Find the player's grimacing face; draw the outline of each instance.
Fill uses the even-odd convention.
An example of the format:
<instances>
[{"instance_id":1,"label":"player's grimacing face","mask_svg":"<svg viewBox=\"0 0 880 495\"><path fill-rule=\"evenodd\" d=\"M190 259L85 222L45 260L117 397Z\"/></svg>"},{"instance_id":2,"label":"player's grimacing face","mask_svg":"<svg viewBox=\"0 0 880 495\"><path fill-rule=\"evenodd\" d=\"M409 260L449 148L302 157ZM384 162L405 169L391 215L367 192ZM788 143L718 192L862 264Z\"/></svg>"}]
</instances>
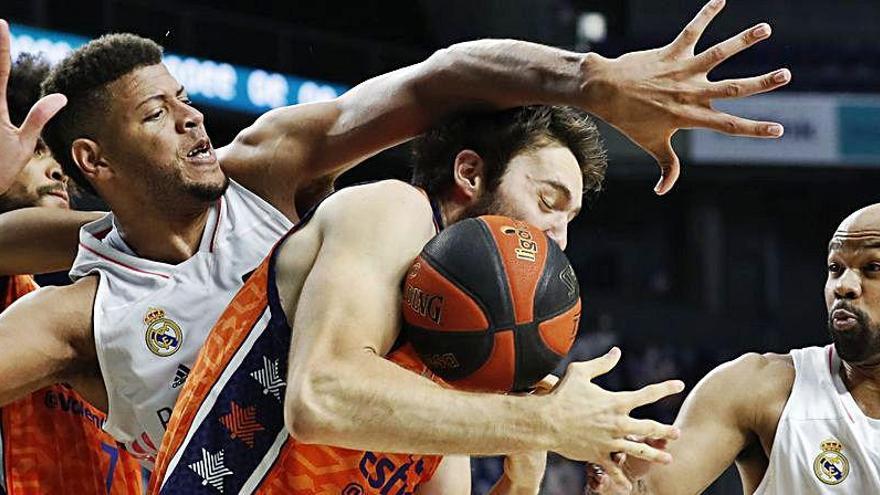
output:
<instances>
[{"instance_id":1,"label":"player's grimacing face","mask_svg":"<svg viewBox=\"0 0 880 495\"><path fill-rule=\"evenodd\" d=\"M108 137L103 144L112 163L116 165L120 174L134 182L144 183L155 194L181 192L190 193L210 199L222 193L227 181L205 130L203 115L193 107L183 87L168 71L163 63L137 69L111 84L112 102L106 130Z\"/></svg>"},{"instance_id":2,"label":"player's grimacing face","mask_svg":"<svg viewBox=\"0 0 880 495\"><path fill-rule=\"evenodd\" d=\"M828 275L824 291L828 316L828 328L837 350L842 359L852 364L880 364L880 290L880 237L846 236L845 232L842 236L835 235L830 245L828 260Z\"/></svg>"},{"instance_id":3,"label":"player's grimacing face","mask_svg":"<svg viewBox=\"0 0 880 495\"><path fill-rule=\"evenodd\" d=\"M564 250L567 245L568 224L579 212L582 206L583 188L583 176L579 165L575 157L567 147L554 144L518 154L511 159L497 189L492 196L492 202L487 209L489 213L504 215L524 221L542 230Z\"/></svg>"}]
</instances>

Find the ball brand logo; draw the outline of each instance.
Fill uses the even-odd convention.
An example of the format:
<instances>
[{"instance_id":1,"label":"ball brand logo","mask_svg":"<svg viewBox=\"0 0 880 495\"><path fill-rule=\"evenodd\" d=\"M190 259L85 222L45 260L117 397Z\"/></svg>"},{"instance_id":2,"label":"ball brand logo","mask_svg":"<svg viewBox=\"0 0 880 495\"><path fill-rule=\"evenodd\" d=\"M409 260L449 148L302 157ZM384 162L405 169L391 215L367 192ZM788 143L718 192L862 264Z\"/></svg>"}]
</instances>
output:
<instances>
[{"instance_id":1,"label":"ball brand logo","mask_svg":"<svg viewBox=\"0 0 880 495\"><path fill-rule=\"evenodd\" d=\"M423 317L426 317L438 325L442 317L443 305L443 297L438 295L429 294L410 284L405 284L404 293L404 299L407 305L415 312Z\"/></svg>"},{"instance_id":2,"label":"ball brand logo","mask_svg":"<svg viewBox=\"0 0 880 495\"><path fill-rule=\"evenodd\" d=\"M827 439L821 442L820 447L822 450L815 459L813 464L814 472L819 480L828 485L836 485L842 483L848 475L850 470L849 462L842 452L843 448L842 444L835 439Z\"/></svg>"},{"instance_id":3,"label":"ball brand logo","mask_svg":"<svg viewBox=\"0 0 880 495\"><path fill-rule=\"evenodd\" d=\"M516 258L524 261L535 262L538 250L538 246L528 228L524 223L517 222L512 226L503 226L501 230L503 234L517 236L518 247L514 250Z\"/></svg>"},{"instance_id":4,"label":"ball brand logo","mask_svg":"<svg viewBox=\"0 0 880 495\"><path fill-rule=\"evenodd\" d=\"M411 279L417 277L420 271L421 263L417 260L411 267L407 274L407 278Z\"/></svg>"},{"instance_id":5,"label":"ball brand logo","mask_svg":"<svg viewBox=\"0 0 880 495\"><path fill-rule=\"evenodd\" d=\"M164 310L157 308L149 308L143 319L144 323L147 325L145 338L147 347L156 355L162 357L167 357L172 355L177 352L181 345L183 336L182 331L178 324L171 319L167 318Z\"/></svg>"},{"instance_id":6,"label":"ball brand logo","mask_svg":"<svg viewBox=\"0 0 880 495\"><path fill-rule=\"evenodd\" d=\"M567 288L567 296L570 298L575 296L578 284L573 268L570 265L560 272L559 277L562 282Z\"/></svg>"},{"instance_id":7,"label":"ball brand logo","mask_svg":"<svg viewBox=\"0 0 880 495\"><path fill-rule=\"evenodd\" d=\"M460 365L453 353L447 353L443 354L436 354L425 357L424 361L426 365L433 369L454 369L460 367Z\"/></svg>"}]
</instances>

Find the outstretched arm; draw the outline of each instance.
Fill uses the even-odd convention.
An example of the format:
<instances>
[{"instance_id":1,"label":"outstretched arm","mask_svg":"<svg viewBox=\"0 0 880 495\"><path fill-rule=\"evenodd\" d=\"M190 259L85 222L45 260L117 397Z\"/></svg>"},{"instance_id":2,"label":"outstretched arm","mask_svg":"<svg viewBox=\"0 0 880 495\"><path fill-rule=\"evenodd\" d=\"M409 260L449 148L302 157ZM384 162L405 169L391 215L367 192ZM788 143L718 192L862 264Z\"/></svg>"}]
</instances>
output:
<instances>
[{"instance_id":1,"label":"outstretched arm","mask_svg":"<svg viewBox=\"0 0 880 495\"><path fill-rule=\"evenodd\" d=\"M610 370L619 359L619 350L591 362L573 364L554 392L544 396L516 396L470 393L441 387L383 358L399 333L401 296L400 281L433 232L430 206L423 195L410 186L393 180L340 191L322 204L315 217L303 230L302 235L318 233L320 248L298 297L284 279L302 276L302 253L294 235L281 249L277 266L278 285L289 317L295 313L285 409L288 428L299 441L334 445L360 450L430 454L490 455L552 449L574 459L603 458L614 451L623 451L655 461L668 461L666 455L623 438L630 433L674 438L673 428L650 421L634 420L628 416L630 409L682 390L680 381L650 386L638 392L608 393L590 382L593 378Z\"/></svg>"},{"instance_id":2,"label":"outstretched arm","mask_svg":"<svg viewBox=\"0 0 880 495\"><path fill-rule=\"evenodd\" d=\"M681 431L680 439L670 444L667 450L676 460L667 466L650 466L636 459L628 459L625 468L634 485L633 494L680 495L701 493L727 469L747 447L761 441L758 432L770 429L758 425L771 425L773 431L788 397L794 377L793 368L780 356L759 355L751 353L718 367L701 380L687 398L675 422ZM753 492L760 480L746 480L746 491ZM612 493L614 487L610 486L599 493Z\"/></svg>"},{"instance_id":3,"label":"outstretched arm","mask_svg":"<svg viewBox=\"0 0 880 495\"><path fill-rule=\"evenodd\" d=\"M105 213L91 212L84 212L44 207L35 207L22 209L0 214L0 276L16 274L36 274L69 269L77 253L80 226L102 217Z\"/></svg>"},{"instance_id":4,"label":"outstretched arm","mask_svg":"<svg viewBox=\"0 0 880 495\"><path fill-rule=\"evenodd\" d=\"M470 109L496 109L531 104L558 104L575 106L595 114L618 129L657 160L662 174L655 190L662 194L670 189L679 175L679 161L671 146L671 137L680 128L706 128L734 135L775 138L782 134L781 124L751 121L714 110L710 102L721 98L744 97L778 88L790 80L787 69L749 78L710 82L707 74L728 58L770 36L770 27L762 23L695 55L694 47L708 24L723 7L724 0L711 0L672 43L657 49L630 53L611 60L592 53L582 54L515 40L481 40L458 44L439 51L421 63L366 81L340 97L327 102L287 107L268 112L219 152L223 165L230 174L289 214L296 190L322 177L330 178L379 151L412 138L453 113Z\"/></svg>"}]
</instances>

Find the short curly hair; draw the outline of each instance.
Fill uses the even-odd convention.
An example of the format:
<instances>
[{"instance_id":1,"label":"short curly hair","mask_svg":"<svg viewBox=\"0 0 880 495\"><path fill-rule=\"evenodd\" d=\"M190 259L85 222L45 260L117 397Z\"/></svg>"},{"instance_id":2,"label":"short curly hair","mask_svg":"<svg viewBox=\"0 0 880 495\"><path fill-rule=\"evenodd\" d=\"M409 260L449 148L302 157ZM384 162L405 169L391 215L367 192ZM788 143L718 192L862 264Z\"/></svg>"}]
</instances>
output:
<instances>
[{"instance_id":1,"label":"short curly hair","mask_svg":"<svg viewBox=\"0 0 880 495\"><path fill-rule=\"evenodd\" d=\"M7 86L7 102L10 119L13 125L20 126L30 110L40 97L40 85L50 71L50 63L39 54L21 53L16 59L12 67Z\"/></svg>"},{"instance_id":2,"label":"short curly hair","mask_svg":"<svg viewBox=\"0 0 880 495\"><path fill-rule=\"evenodd\" d=\"M498 186L510 160L519 153L543 147L548 143L557 143L568 148L574 155L582 171L585 193L596 193L601 190L607 166L606 152L595 124L588 115L570 107L535 105L493 112L470 113L458 116L426 133L413 142L414 167L412 182L433 195L447 192L454 184L453 170L452 166L458 153L465 149L474 150L483 160L485 168L484 173L488 191L494 191Z\"/></svg>"},{"instance_id":3,"label":"short curly hair","mask_svg":"<svg viewBox=\"0 0 880 495\"><path fill-rule=\"evenodd\" d=\"M43 136L48 146L65 173L82 189L96 195L96 191L81 172L71 156L71 146L75 140L84 137L94 138L100 134L102 117L109 108L111 97L108 85L139 68L159 64L162 60L162 48L151 40L127 33L106 35L94 40L74 51L53 68L42 84L42 94L61 93L68 97L68 104L44 127Z\"/></svg>"}]
</instances>

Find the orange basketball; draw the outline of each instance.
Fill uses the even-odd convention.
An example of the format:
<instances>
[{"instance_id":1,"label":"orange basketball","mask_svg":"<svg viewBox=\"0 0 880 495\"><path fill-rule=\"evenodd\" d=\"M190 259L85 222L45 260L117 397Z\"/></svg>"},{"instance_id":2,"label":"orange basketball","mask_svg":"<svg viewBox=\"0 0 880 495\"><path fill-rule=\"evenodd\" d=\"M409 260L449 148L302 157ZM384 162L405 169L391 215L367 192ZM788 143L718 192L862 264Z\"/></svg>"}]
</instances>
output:
<instances>
[{"instance_id":1,"label":"orange basketball","mask_svg":"<svg viewBox=\"0 0 880 495\"><path fill-rule=\"evenodd\" d=\"M540 230L523 222L500 216L483 216L458 222L443 231L428 243L407 274L403 290L404 331L421 358L432 371L455 387L470 390L503 392L528 390L554 369L569 350L576 336L581 309L578 284L573 269L559 247Z\"/></svg>"}]
</instances>

